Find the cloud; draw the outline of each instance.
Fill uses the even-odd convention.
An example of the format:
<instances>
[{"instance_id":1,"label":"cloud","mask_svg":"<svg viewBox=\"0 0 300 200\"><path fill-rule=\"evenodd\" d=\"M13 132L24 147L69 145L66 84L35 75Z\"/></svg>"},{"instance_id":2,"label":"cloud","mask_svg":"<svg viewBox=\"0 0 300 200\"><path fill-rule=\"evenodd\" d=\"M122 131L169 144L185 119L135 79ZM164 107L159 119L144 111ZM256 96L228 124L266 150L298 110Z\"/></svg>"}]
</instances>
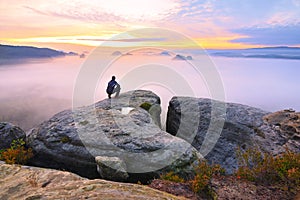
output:
<instances>
[{"instance_id":1,"label":"cloud","mask_svg":"<svg viewBox=\"0 0 300 200\"><path fill-rule=\"evenodd\" d=\"M300 7L300 0L292 0L292 2L295 6Z\"/></svg>"},{"instance_id":2,"label":"cloud","mask_svg":"<svg viewBox=\"0 0 300 200\"><path fill-rule=\"evenodd\" d=\"M79 12L76 11L76 8L72 8L72 7L63 11L62 10L44 9L46 10L34 8L29 6L23 6L23 7L32 11L37 14L49 16L54 17L65 18L74 20L78 20L88 22L106 22L108 23L121 21L123 20L121 17L113 15L113 14L97 12L93 11L89 11L85 9L83 9Z\"/></svg>"},{"instance_id":3,"label":"cloud","mask_svg":"<svg viewBox=\"0 0 300 200\"><path fill-rule=\"evenodd\" d=\"M205 38L225 38L218 43L227 44L232 40L232 45L249 44L274 44L277 38L278 44L288 45L298 43L294 33L300 29L294 30L290 24L300 22L300 0L280 0L272 1L250 0L246 1L234 0L221 1L217 0L130 0L123 1L117 0L63 0L44 1L32 0L3 0L7 2L7 6L0 3L0 25L6 29L13 25L22 25L27 27L40 28L39 31L22 31L14 30L9 33L10 37L16 36L29 38L46 37L50 37L77 36L78 41L85 42L79 36L83 36L92 42L97 42L94 38L89 36L99 36L98 42L105 41L116 34L132 29L155 27L161 27L177 31L198 40ZM8 31L4 31L0 36L7 39ZM115 32L110 34L102 33L107 30ZM25 30L21 26L19 30ZM245 24L249 27L244 29ZM15 32L19 31L18 36Z\"/></svg>"},{"instance_id":4,"label":"cloud","mask_svg":"<svg viewBox=\"0 0 300 200\"><path fill-rule=\"evenodd\" d=\"M233 32L246 36L242 38L231 40L231 42L238 43L244 43L258 45L300 45L300 39L299 35L300 31L300 23L296 23L298 24L290 25L277 25L261 27L254 27L244 28L233 30Z\"/></svg>"},{"instance_id":5,"label":"cloud","mask_svg":"<svg viewBox=\"0 0 300 200\"><path fill-rule=\"evenodd\" d=\"M44 2L33 7L28 5L22 6L38 14L57 17L86 21L92 22L111 23L118 23L122 22L127 23L134 22L153 21L160 20L176 13L180 10L180 3L177 2L180 0L146 0L142 1L138 0L129 0L125 1L113 0L108 1L104 0L90 0L88 4L85 0L60 1L56 0L49 3Z\"/></svg>"},{"instance_id":6,"label":"cloud","mask_svg":"<svg viewBox=\"0 0 300 200\"><path fill-rule=\"evenodd\" d=\"M294 16L294 13L288 12L279 12L277 13L276 13L268 19L267 19L265 23L271 25L280 25L285 26L283 25L289 24L297 19L297 16Z\"/></svg>"},{"instance_id":7,"label":"cloud","mask_svg":"<svg viewBox=\"0 0 300 200\"><path fill-rule=\"evenodd\" d=\"M300 17L300 10L295 5L300 0L285 0L269 1L253 0L249 1L231 0L222 1L214 0L191 0L184 3L181 10L178 14L178 18L173 20L179 20L182 22L195 22L199 24L197 27L199 29L202 25L211 24L227 29L231 29L235 27L241 27L245 25L252 26L259 24L272 22L275 24L280 22L285 23L291 23L297 21ZM186 26L189 24L183 24ZM203 29L208 27L203 27Z\"/></svg>"},{"instance_id":8,"label":"cloud","mask_svg":"<svg viewBox=\"0 0 300 200\"><path fill-rule=\"evenodd\" d=\"M215 11L215 4L214 4L209 1L189 1L191 2L187 1L182 5L181 13L180 11L179 15L184 18L187 17L198 17L196 16L207 17L212 16ZM199 20L201 20L200 18Z\"/></svg>"},{"instance_id":9,"label":"cloud","mask_svg":"<svg viewBox=\"0 0 300 200\"><path fill-rule=\"evenodd\" d=\"M76 40L89 41L95 41L112 42L152 42L157 41L157 42L161 41L165 41L168 39L166 38L137 38L121 39L110 39L94 38L91 39L87 38L81 38Z\"/></svg>"}]
</instances>

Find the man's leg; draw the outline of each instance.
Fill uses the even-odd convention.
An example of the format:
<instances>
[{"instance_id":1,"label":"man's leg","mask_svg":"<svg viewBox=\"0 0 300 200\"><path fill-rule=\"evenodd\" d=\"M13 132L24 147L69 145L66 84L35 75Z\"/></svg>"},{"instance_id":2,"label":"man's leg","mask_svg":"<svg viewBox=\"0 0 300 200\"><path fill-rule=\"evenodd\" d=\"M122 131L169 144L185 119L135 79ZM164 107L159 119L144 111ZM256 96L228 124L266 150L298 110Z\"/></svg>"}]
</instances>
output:
<instances>
[{"instance_id":1,"label":"man's leg","mask_svg":"<svg viewBox=\"0 0 300 200\"><path fill-rule=\"evenodd\" d=\"M112 93L116 93L115 97L118 97L120 92L120 88L121 89L119 85L118 85L114 88L114 92Z\"/></svg>"}]
</instances>

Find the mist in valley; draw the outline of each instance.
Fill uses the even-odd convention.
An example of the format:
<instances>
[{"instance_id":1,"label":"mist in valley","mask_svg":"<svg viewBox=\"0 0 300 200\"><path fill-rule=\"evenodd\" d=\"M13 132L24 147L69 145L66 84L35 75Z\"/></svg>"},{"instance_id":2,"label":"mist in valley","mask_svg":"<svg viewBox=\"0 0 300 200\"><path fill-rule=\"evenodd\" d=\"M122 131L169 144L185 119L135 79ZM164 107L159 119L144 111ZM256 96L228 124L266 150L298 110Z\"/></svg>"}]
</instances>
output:
<instances>
[{"instance_id":1,"label":"mist in valley","mask_svg":"<svg viewBox=\"0 0 300 200\"><path fill-rule=\"evenodd\" d=\"M0 121L7 121L19 126L27 131L53 116L53 115L66 109L72 109L73 91L77 78L83 67L89 67L89 62L78 57L65 57L61 58L42 60L28 60L24 62L0 64ZM225 101L230 102L240 103L260 108L269 111L274 111L291 108L300 111L300 95L297 89L300 84L299 76L300 72L299 66L300 61L296 60L247 58L235 58L211 57L212 61L219 75L222 82L225 96ZM106 98L105 88L112 75L116 75L117 81L121 83L122 92L137 89L147 89L151 90L160 96L162 100L162 121L164 122L169 100L175 95L190 96L188 92L182 89L180 83L179 79L182 78L181 82L186 81L188 86L197 97L211 97L209 85L207 85L205 78L197 78L195 72L190 69L185 61L172 60L172 57L166 56L140 55L127 55L116 61L112 64L98 77L97 84L91 90L94 96L92 103ZM136 75L140 69L143 69L147 67L151 67L159 70L156 72L148 72L142 76ZM167 77L159 67L163 67L167 70L173 70L176 76L172 76L170 72ZM98 57L93 63L96 71L101 63ZM169 81L168 84L157 84L154 80L164 80ZM153 76L153 82L148 84L140 84L144 80L152 80ZM197 62L197 55L193 55L194 62Z\"/></svg>"},{"instance_id":2,"label":"mist in valley","mask_svg":"<svg viewBox=\"0 0 300 200\"><path fill-rule=\"evenodd\" d=\"M16 63L10 62L10 64L0 65L0 121L7 121L19 126L25 130L28 130L33 127L48 119L55 114L65 109L71 108L72 104L72 97L73 85L82 61L83 60L73 57L63 57L65 58L32 60L27 60L22 63L19 61Z\"/></svg>"}]
</instances>

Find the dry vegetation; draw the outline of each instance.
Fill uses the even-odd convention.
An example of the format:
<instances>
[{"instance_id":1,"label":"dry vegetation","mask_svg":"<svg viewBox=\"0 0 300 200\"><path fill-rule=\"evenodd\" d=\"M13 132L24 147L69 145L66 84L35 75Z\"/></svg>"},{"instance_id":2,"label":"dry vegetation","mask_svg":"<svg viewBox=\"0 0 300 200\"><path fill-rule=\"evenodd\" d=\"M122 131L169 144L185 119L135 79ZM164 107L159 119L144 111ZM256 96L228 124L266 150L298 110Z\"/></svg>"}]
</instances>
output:
<instances>
[{"instance_id":1,"label":"dry vegetation","mask_svg":"<svg viewBox=\"0 0 300 200\"><path fill-rule=\"evenodd\" d=\"M195 175L188 180L185 180L173 172L170 172L161 176L160 180L155 180L149 185L151 187L165 191L176 195L183 196L193 199L230 199L234 198L241 199L294 199L300 188L300 153L291 152L288 148L284 153L275 157L266 153L262 153L258 150L254 148L244 151L238 150L237 153L239 161L239 167L235 175L228 176L224 174L224 170L218 165L210 165L204 161L200 161L198 165L195 168ZM180 190L176 190L176 188L181 188Z\"/></svg>"}]
</instances>

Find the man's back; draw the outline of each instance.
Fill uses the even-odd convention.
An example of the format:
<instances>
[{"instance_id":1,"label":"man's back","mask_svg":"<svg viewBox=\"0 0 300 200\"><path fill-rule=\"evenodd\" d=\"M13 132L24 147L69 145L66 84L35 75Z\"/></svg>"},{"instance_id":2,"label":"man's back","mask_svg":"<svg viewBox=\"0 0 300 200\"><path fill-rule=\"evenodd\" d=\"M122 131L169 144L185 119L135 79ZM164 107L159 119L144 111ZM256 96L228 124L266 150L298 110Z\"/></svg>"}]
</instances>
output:
<instances>
[{"instance_id":1,"label":"man's back","mask_svg":"<svg viewBox=\"0 0 300 200\"><path fill-rule=\"evenodd\" d=\"M109 94L112 94L116 85L117 85L117 82L115 80L111 80L108 84L106 92Z\"/></svg>"},{"instance_id":2,"label":"man's back","mask_svg":"<svg viewBox=\"0 0 300 200\"><path fill-rule=\"evenodd\" d=\"M109 81L106 91L107 93L109 98L111 98L111 95L114 93L116 93L115 97L118 97L121 89L120 86L115 80L116 79L115 76L112 76L112 80L110 81Z\"/></svg>"}]
</instances>

